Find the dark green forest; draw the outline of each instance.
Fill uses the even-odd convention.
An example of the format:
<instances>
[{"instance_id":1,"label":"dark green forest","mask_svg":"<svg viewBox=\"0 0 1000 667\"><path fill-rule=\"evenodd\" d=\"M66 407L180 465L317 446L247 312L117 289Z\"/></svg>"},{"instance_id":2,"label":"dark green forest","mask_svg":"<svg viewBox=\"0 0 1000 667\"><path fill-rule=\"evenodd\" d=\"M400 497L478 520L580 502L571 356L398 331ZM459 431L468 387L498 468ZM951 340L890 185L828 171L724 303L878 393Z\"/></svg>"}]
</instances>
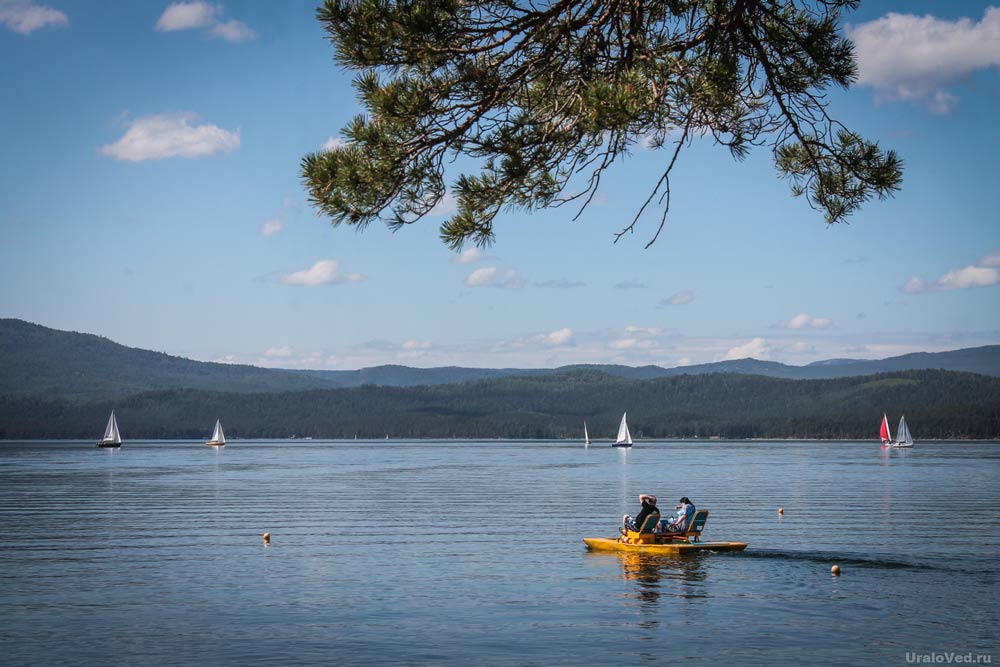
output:
<instances>
[{"instance_id":1,"label":"dark green forest","mask_svg":"<svg viewBox=\"0 0 1000 667\"><path fill-rule=\"evenodd\" d=\"M633 435L638 438L788 438L875 439L883 411L888 414L893 428L903 412L916 439L1000 439L1000 378L934 369L825 380L793 380L734 374L713 374L630 380L588 370L537 376L500 378L456 384L400 388L377 386L276 393L239 394L185 389L146 392L120 399L83 402L7 395L0 398L0 438L98 438L113 408L124 438L207 438L216 418L221 418L229 438L283 438L292 436L322 438L498 438L581 438L584 420L594 440L613 438L623 411L627 411Z\"/></svg>"},{"instance_id":2,"label":"dark green forest","mask_svg":"<svg viewBox=\"0 0 1000 667\"><path fill-rule=\"evenodd\" d=\"M635 438L874 438L883 411L894 424L904 412L916 439L1000 438L1000 377L1000 346L903 356L877 361L831 360L799 368L749 359L686 368L582 366L553 370L378 367L353 371L289 371L200 362L127 347L93 335L59 331L15 319L0 320L0 438L96 438L102 433L110 410L115 409L124 438L207 438L216 418L221 418L229 437L400 438L581 438L585 420L594 439L611 439L625 410ZM918 363L952 370L906 370Z\"/></svg>"}]
</instances>

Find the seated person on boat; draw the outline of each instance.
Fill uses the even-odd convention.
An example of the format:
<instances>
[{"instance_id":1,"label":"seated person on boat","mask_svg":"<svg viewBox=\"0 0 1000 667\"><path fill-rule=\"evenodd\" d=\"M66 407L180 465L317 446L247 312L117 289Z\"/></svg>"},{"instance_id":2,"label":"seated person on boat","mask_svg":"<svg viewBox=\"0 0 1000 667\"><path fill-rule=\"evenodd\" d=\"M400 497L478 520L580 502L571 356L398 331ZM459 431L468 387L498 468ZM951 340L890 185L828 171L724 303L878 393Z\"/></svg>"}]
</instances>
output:
<instances>
[{"instance_id":1,"label":"seated person on boat","mask_svg":"<svg viewBox=\"0 0 1000 667\"><path fill-rule=\"evenodd\" d=\"M627 530L618 538L588 537L582 538L589 549L600 551L633 552L674 555L705 550L712 551L743 551L748 545L744 542L718 542L714 541L702 542L700 538L708 519L709 511L704 508L695 512L684 532L678 533L655 533L654 529L658 522L659 515L655 513L648 514L646 520L635 530Z\"/></svg>"},{"instance_id":2,"label":"seated person on boat","mask_svg":"<svg viewBox=\"0 0 1000 667\"><path fill-rule=\"evenodd\" d=\"M662 533L682 533L687 530L696 511L694 504L685 496L680 499L678 504L675 508L677 511L676 515L672 518L665 519L660 522L657 532Z\"/></svg>"},{"instance_id":3,"label":"seated person on boat","mask_svg":"<svg viewBox=\"0 0 1000 667\"><path fill-rule=\"evenodd\" d=\"M641 508L637 516L634 518L627 514L623 516L622 528L621 531L624 534L627 530L637 531L644 523L649 515L654 514L659 516L659 511L656 505L657 500L655 496L647 494L640 494L639 499L641 504Z\"/></svg>"}]
</instances>

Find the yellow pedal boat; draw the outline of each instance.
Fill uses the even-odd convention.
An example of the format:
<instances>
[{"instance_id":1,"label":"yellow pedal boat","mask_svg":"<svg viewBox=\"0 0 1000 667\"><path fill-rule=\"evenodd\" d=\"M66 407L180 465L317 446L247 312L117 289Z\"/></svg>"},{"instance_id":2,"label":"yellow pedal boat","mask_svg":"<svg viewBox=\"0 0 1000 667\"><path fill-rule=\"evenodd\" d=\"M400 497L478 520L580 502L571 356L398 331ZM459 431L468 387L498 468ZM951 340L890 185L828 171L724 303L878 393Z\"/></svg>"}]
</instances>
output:
<instances>
[{"instance_id":1,"label":"yellow pedal boat","mask_svg":"<svg viewBox=\"0 0 1000 667\"><path fill-rule=\"evenodd\" d=\"M589 549L601 551L630 552L637 552L653 554L674 555L706 550L717 551L742 551L747 547L747 543L739 542L689 542L685 540L674 540L659 543L653 542L626 542L621 538L589 538L582 538Z\"/></svg>"},{"instance_id":2,"label":"yellow pedal boat","mask_svg":"<svg viewBox=\"0 0 1000 667\"><path fill-rule=\"evenodd\" d=\"M742 551L748 546L744 542L701 542L700 537L708 518L709 512L705 509L696 511L687 530L682 533L659 534L654 532L659 515L650 515L638 531L630 530L624 532L619 538L582 538L588 548L593 550L621 552L637 552L655 554L673 555L706 550L715 551Z\"/></svg>"}]
</instances>

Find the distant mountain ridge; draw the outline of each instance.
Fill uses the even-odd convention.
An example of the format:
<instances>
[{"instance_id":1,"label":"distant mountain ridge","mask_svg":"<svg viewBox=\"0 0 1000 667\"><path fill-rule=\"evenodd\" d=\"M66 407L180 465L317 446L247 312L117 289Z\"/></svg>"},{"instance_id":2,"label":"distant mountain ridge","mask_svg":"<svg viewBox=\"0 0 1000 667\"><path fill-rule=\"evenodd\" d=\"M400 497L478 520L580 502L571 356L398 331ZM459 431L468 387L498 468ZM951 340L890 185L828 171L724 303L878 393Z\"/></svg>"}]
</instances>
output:
<instances>
[{"instance_id":1,"label":"distant mountain ridge","mask_svg":"<svg viewBox=\"0 0 1000 667\"><path fill-rule=\"evenodd\" d=\"M832 379L908 370L935 369L976 373L1000 378L1000 344L935 353L915 353L878 360L831 359L814 362L805 366L796 366L750 358L668 368L652 365L633 367L618 365L584 364L569 365L550 369L484 369L461 367L441 367L425 369L387 365L348 371L284 369L290 373L320 377L342 387L360 386L366 384L389 386L412 386L446 384L502 377L542 375L580 370L593 370L609 375L633 380L716 373L731 373L787 379Z\"/></svg>"},{"instance_id":2,"label":"distant mountain ridge","mask_svg":"<svg viewBox=\"0 0 1000 667\"><path fill-rule=\"evenodd\" d=\"M130 395L146 391L183 388L241 393L253 393L304 390L330 387L328 383L316 378L250 366L195 361L162 353L127 347L95 335L57 330L15 319L1 319L0 324L0 394L83 400Z\"/></svg>"},{"instance_id":3,"label":"distant mountain ridge","mask_svg":"<svg viewBox=\"0 0 1000 667\"><path fill-rule=\"evenodd\" d=\"M533 377L579 371L593 371L623 379L638 380L719 373L753 375L785 379L830 379L908 370L939 369L1000 377L1000 344L935 353L915 353L879 360L830 359L798 367L770 361L744 359L670 368L651 365L636 367L617 365L581 364L545 369L439 367L423 369L396 365L385 365L349 371L275 369L197 361L125 346L92 334L62 331L15 319L0 319L0 395L73 400L93 400L132 395L143 392L178 389L242 393L273 393L375 385L391 387L431 386L510 377Z\"/></svg>"}]
</instances>

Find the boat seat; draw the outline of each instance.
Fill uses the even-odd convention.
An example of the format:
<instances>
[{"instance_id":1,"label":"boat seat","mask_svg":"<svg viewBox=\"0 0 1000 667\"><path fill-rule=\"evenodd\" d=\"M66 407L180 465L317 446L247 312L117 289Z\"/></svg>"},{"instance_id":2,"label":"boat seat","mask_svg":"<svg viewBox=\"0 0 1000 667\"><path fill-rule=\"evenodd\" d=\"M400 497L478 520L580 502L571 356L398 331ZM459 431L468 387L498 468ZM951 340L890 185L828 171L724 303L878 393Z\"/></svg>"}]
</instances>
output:
<instances>
[{"instance_id":1,"label":"boat seat","mask_svg":"<svg viewBox=\"0 0 1000 667\"><path fill-rule=\"evenodd\" d=\"M626 543L633 544L654 544L656 536L655 530L660 518L660 514L656 512L648 515L640 527L638 531L628 530L622 529L622 536L620 540Z\"/></svg>"},{"instance_id":2,"label":"boat seat","mask_svg":"<svg viewBox=\"0 0 1000 667\"><path fill-rule=\"evenodd\" d=\"M709 513L708 509L702 509L695 512L688 527L684 532L668 533L657 533L658 542L667 542L680 541L699 542L701 533L704 529Z\"/></svg>"}]
</instances>

